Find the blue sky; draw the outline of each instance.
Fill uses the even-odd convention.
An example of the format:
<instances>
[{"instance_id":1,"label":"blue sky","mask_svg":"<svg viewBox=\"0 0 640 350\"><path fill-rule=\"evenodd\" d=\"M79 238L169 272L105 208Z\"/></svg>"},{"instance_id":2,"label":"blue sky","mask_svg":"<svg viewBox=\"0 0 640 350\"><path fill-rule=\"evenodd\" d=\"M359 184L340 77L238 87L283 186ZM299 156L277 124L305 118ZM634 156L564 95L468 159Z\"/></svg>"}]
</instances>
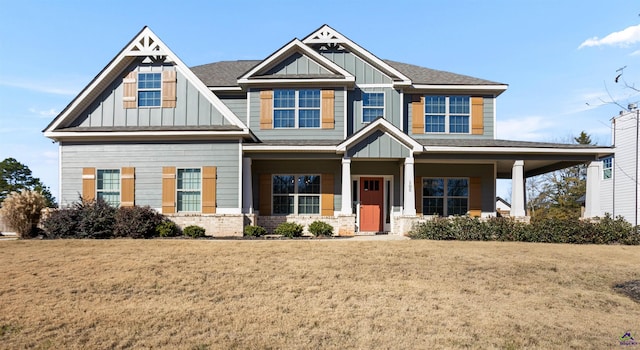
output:
<instances>
[{"instance_id":1,"label":"blue sky","mask_svg":"<svg viewBox=\"0 0 640 350\"><path fill-rule=\"evenodd\" d=\"M600 145L610 145L609 120L622 108L610 102L616 101L623 105L640 100L640 95L614 80L618 69L626 66L622 77L629 85L640 84L640 7L636 1L483 0L441 1L392 1L328 0L307 2L293 1L119 1L0 1L0 160L11 156L25 164L58 196L58 146L43 136L41 131L108 63L143 26L148 25L187 65L192 66L223 60L263 59L295 37L302 38L326 23L379 57L477 77L508 84L509 88L497 101L498 139L563 142L585 130ZM498 195L508 197L508 186L500 185Z\"/></svg>"}]
</instances>

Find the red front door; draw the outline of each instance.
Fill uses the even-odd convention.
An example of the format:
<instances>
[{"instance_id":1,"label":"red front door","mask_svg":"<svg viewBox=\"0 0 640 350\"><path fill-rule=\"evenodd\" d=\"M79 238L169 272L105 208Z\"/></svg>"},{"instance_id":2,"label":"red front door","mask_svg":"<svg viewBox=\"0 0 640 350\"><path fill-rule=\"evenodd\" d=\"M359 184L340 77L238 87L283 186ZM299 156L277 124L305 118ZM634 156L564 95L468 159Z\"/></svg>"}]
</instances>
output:
<instances>
[{"instance_id":1,"label":"red front door","mask_svg":"<svg viewBox=\"0 0 640 350\"><path fill-rule=\"evenodd\" d=\"M383 178L366 178L364 177L360 179L360 232L379 232L383 231L383 219L382 215L383 211L384 196L383 183Z\"/></svg>"}]
</instances>

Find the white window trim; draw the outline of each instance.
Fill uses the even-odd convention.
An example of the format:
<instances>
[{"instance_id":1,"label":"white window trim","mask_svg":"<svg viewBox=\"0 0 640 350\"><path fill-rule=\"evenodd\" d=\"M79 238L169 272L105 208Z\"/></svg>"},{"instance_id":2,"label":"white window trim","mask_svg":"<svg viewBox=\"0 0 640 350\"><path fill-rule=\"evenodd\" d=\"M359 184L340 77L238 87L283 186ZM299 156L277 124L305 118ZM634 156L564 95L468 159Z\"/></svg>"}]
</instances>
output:
<instances>
[{"instance_id":1,"label":"white window trim","mask_svg":"<svg viewBox=\"0 0 640 350\"><path fill-rule=\"evenodd\" d=\"M318 89L310 88L306 89L302 89L274 89L274 94L272 104L272 128L281 130L282 129L322 129L322 89ZM318 108L299 108L299 92L302 90L314 90L319 91L320 106ZM295 105L293 108L275 108L275 90L293 90L295 94ZM319 110L319 127L299 127L299 114L300 110ZM275 114L276 110L290 110L292 109L294 110L294 127L275 127Z\"/></svg>"},{"instance_id":2,"label":"white window trim","mask_svg":"<svg viewBox=\"0 0 640 350\"><path fill-rule=\"evenodd\" d=\"M285 173L281 173L277 174L271 174L271 186L270 190L271 194L271 215L276 216L296 215L315 216L320 216L322 212L322 175L313 173L311 174L295 173L297 174ZM298 213L299 196L297 184L298 178L301 176L315 176L319 177L320 181L320 191L317 195L315 194L301 194L307 196L317 196L319 199L318 213L306 213L302 214ZM273 189L273 181L276 176L294 176L294 193L286 195L282 194L274 194ZM294 212L289 214L274 213L274 200L275 196L285 197L286 196L290 196L293 195L294 199Z\"/></svg>"},{"instance_id":3,"label":"white window trim","mask_svg":"<svg viewBox=\"0 0 640 350\"><path fill-rule=\"evenodd\" d=\"M176 213L202 213L202 177L203 171L202 167L177 167L175 170L175 209ZM194 190L182 190L178 188L179 178L178 173L179 175L180 170L187 170L190 169L200 169L200 184L199 188L200 196L200 204L198 210L194 211L189 211L179 210L178 201L179 196L178 195L179 192L188 192Z\"/></svg>"},{"instance_id":4,"label":"white window trim","mask_svg":"<svg viewBox=\"0 0 640 350\"><path fill-rule=\"evenodd\" d=\"M152 70L148 71L141 69L138 74L136 81L136 92L137 108L162 108L163 86L163 71L156 71ZM140 106L140 97L139 92L144 92L147 91L160 91L160 102L158 105L150 106ZM140 78L140 74L160 74L160 88L139 88Z\"/></svg>"},{"instance_id":5,"label":"white window trim","mask_svg":"<svg viewBox=\"0 0 640 350\"><path fill-rule=\"evenodd\" d=\"M423 107L423 112L424 130L425 134L441 134L464 135L468 135L472 133L472 113L471 96L461 95L425 95L425 103ZM426 119L427 115L426 110L426 96L441 96L445 97L445 132L435 132L427 131L427 124ZM462 97L466 97L468 99L469 107L469 114L455 114L450 112L450 96ZM450 132L450 116L468 116L468 132ZM434 113L428 115L432 116L443 115Z\"/></svg>"},{"instance_id":6,"label":"white window trim","mask_svg":"<svg viewBox=\"0 0 640 350\"><path fill-rule=\"evenodd\" d=\"M98 186L99 182L100 182L99 175L100 171L109 171L113 170L118 172L118 207L120 206L122 202L121 198L122 192L122 174L121 169L117 168L98 168L97 170L96 168L95 179L95 196L96 200L99 196L99 193L108 192L113 192L115 191L110 191L100 190Z\"/></svg>"},{"instance_id":7,"label":"white window trim","mask_svg":"<svg viewBox=\"0 0 640 350\"><path fill-rule=\"evenodd\" d=\"M364 113L365 109L378 109L382 108L383 113L382 114L382 118L385 118L386 110L385 111L386 99L386 95L385 91L362 91L361 108L361 120L360 120L362 124L368 124L372 122L373 121L364 121ZM364 94L382 94L383 96L383 105L381 106L365 106L364 103Z\"/></svg>"},{"instance_id":8,"label":"white window trim","mask_svg":"<svg viewBox=\"0 0 640 350\"><path fill-rule=\"evenodd\" d=\"M602 175L601 173L602 180L611 180L613 177L614 157L610 156L608 157L602 158ZM606 160L610 160L610 167L605 167L605 162ZM605 171L609 169L609 177L605 177Z\"/></svg>"},{"instance_id":9,"label":"white window trim","mask_svg":"<svg viewBox=\"0 0 640 350\"><path fill-rule=\"evenodd\" d=\"M469 210L469 205L470 177L463 177L451 176L449 177L421 177L421 189L420 187L421 194L420 198L421 198L422 203L421 203L423 215L437 216L433 214L426 214L424 206L424 198L443 198L443 211L446 212L448 211L447 204L447 198L467 198L467 213ZM449 197L447 194L447 182L451 179L467 179L467 196L453 196ZM424 179L442 179L444 186L444 191L443 196L425 196L423 191L424 187ZM446 217L451 216L454 216L447 213L442 213L438 216Z\"/></svg>"}]
</instances>

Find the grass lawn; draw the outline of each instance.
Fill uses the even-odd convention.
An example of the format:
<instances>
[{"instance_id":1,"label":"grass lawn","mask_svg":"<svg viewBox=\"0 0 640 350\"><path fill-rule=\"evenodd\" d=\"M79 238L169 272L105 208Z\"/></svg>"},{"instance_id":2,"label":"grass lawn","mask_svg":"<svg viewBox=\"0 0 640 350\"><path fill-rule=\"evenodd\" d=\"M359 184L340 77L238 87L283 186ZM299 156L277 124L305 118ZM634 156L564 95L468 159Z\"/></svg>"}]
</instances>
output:
<instances>
[{"instance_id":1,"label":"grass lawn","mask_svg":"<svg viewBox=\"0 0 640 350\"><path fill-rule=\"evenodd\" d=\"M111 240L0 241L0 348L73 349L165 348L192 349L388 349L479 348L483 349L554 348L597 349L622 347L618 338L628 331L640 341L640 303L614 291L614 284L640 278L640 247L484 242L428 241L368 241L326 240L286 241L132 240Z\"/></svg>"}]
</instances>

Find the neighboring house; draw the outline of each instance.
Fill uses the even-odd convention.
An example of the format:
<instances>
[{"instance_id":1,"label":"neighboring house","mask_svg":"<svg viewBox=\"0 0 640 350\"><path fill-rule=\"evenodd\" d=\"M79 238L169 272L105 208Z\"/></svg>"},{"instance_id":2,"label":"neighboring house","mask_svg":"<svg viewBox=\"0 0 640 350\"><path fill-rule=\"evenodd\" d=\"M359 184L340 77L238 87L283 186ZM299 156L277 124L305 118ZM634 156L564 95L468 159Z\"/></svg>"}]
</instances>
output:
<instances>
[{"instance_id":1,"label":"neighboring house","mask_svg":"<svg viewBox=\"0 0 640 350\"><path fill-rule=\"evenodd\" d=\"M86 199L103 198L117 206L150 205L181 225L198 224L214 235L242 235L243 226L252 223L272 229L283 221L295 221L305 225L317 219L329 222L341 236L367 232L406 233L415 222L437 216L468 215L484 217L496 215L496 179L513 179L511 216L525 217L524 178L577 164L589 163L591 171L600 171L600 158L612 154L609 147L496 140L496 98L508 88L505 84L378 58L326 24L301 40L295 38L262 60L218 62L189 68L146 26L44 130L46 136L60 143L60 202L63 207L77 200L80 193Z\"/></svg>"},{"instance_id":2,"label":"neighboring house","mask_svg":"<svg viewBox=\"0 0 640 350\"><path fill-rule=\"evenodd\" d=\"M638 175L640 170L638 158L640 152L639 139L639 111L636 105L629 105L629 112L624 112L612 119L612 143L615 148L615 157L611 156L603 158L600 189L601 209L603 213L609 213L614 217L621 216L634 225L638 225L640 212Z\"/></svg>"},{"instance_id":3,"label":"neighboring house","mask_svg":"<svg viewBox=\"0 0 640 350\"><path fill-rule=\"evenodd\" d=\"M498 196L497 198L496 196L496 211L499 215L504 216L510 216L511 206L507 201L502 198Z\"/></svg>"}]
</instances>

